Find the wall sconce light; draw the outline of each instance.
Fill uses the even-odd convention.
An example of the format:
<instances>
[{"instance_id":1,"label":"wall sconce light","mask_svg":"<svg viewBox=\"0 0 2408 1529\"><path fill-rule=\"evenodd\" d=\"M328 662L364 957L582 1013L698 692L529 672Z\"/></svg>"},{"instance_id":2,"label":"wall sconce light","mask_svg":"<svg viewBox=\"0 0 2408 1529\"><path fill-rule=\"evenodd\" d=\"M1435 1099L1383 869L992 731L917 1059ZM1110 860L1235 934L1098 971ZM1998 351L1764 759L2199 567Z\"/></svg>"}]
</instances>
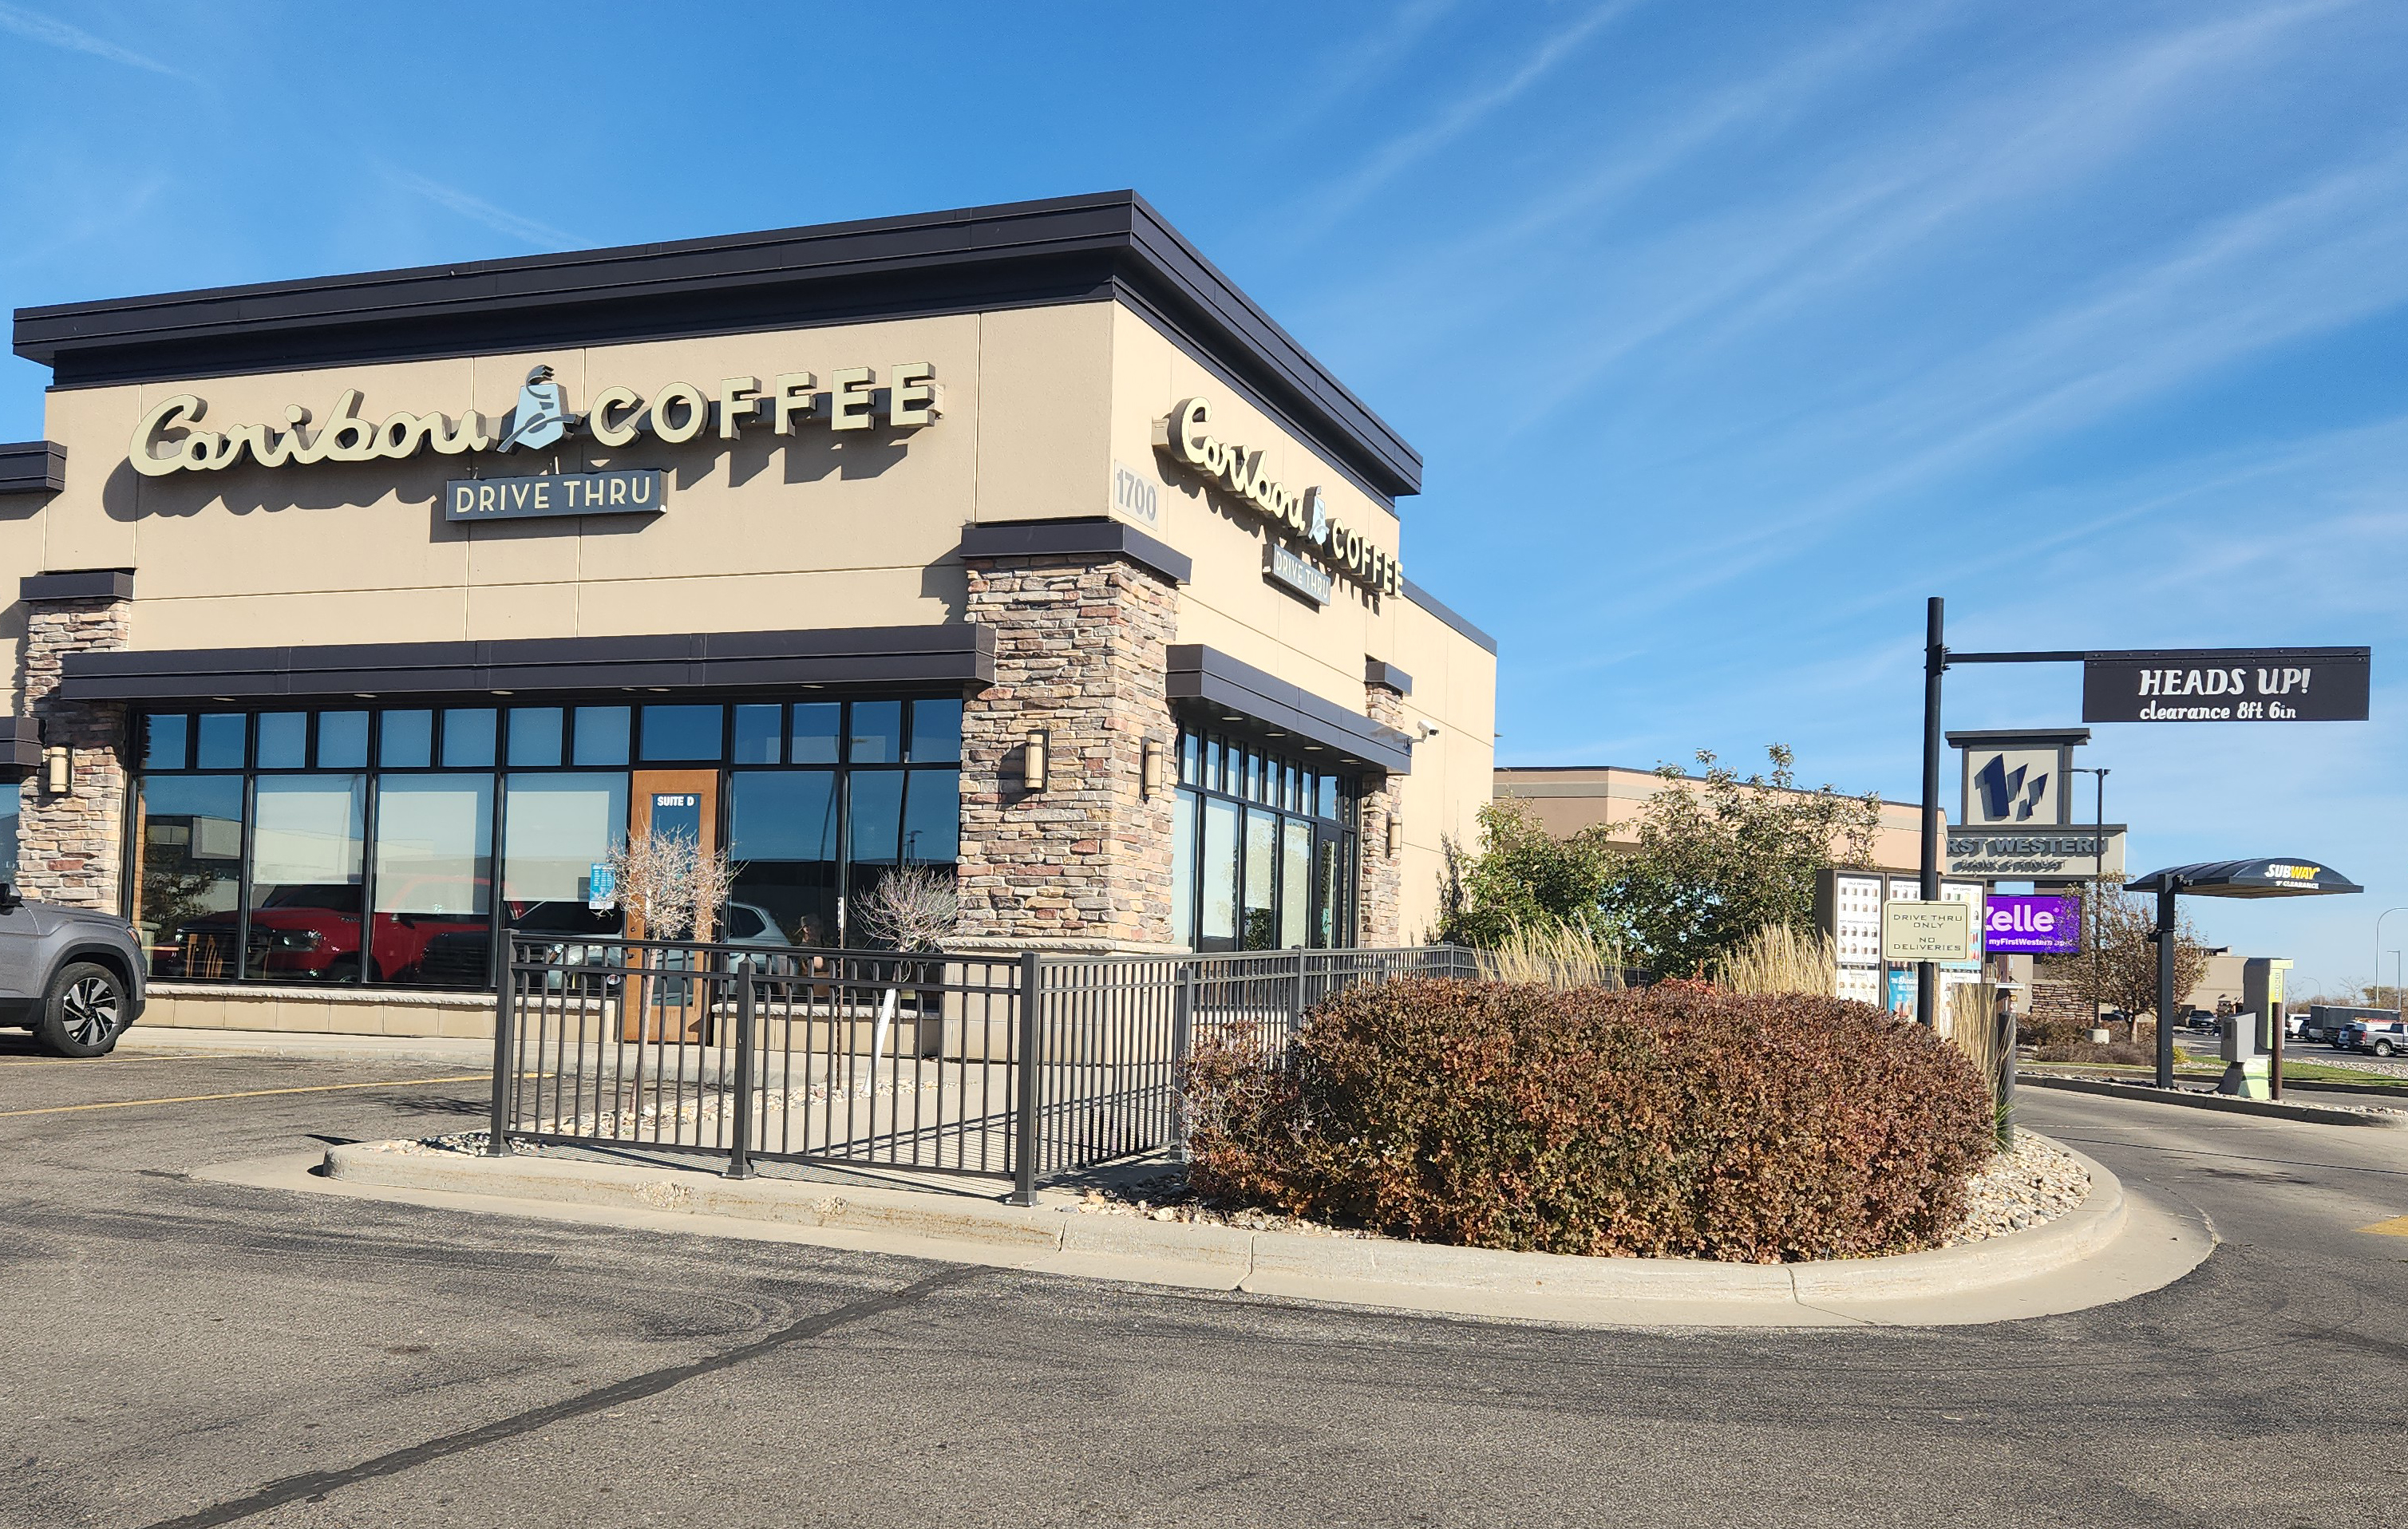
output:
<instances>
[{"instance_id":1,"label":"wall sconce light","mask_svg":"<svg viewBox=\"0 0 2408 1529\"><path fill-rule=\"evenodd\" d=\"M1145 741L1142 748L1140 779L1142 796L1150 799L1161 791L1163 785L1165 770L1165 747L1160 741L1150 739Z\"/></svg>"},{"instance_id":2,"label":"wall sconce light","mask_svg":"<svg viewBox=\"0 0 2408 1529\"><path fill-rule=\"evenodd\" d=\"M1045 729L1030 730L1025 736L1022 764L1023 786L1028 793L1039 793L1046 789L1049 764L1049 734Z\"/></svg>"},{"instance_id":3,"label":"wall sconce light","mask_svg":"<svg viewBox=\"0 0 2408 1529\"><path fill-rule=\"evenodd\" d=\"M1385 818L1385 853L1392 858L1399 854L1402 840L1401 821L1398 814L1390 811Z\"/></svg>"},{"instance_id":4,"label":"wall sconce light","mask_svg":"<svg viewBox=\"0 0 2408 1529\"><path fill-rule=\"evenodd\" d=\"M50 746L44 750L48 792L52 795L61 796L70 793L72 784L70 750L64 746Z\"/></svg>"}]
</instances>

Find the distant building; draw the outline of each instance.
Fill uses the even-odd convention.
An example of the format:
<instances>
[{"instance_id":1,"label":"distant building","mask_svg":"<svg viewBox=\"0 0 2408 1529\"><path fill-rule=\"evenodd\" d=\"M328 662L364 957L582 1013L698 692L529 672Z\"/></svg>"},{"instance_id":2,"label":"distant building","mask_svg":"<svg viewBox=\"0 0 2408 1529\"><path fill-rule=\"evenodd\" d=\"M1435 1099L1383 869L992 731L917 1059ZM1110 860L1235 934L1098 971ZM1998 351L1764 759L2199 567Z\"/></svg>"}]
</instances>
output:
<instances>
[{"instance_id":1,"label":"distant building","mask_svg":"<svg viewBox=\"0 0 2408 1529\"><path fill-rule=\"evenodd\" d=\"M1521 801L1551 834L1567 837L1591 825L1605 824L1612 840L1635 844L1643 806L1668 784L1656 771L1622 765L1498 767L1495 772L1495 798ZM1901 873L1919 870L1920 805L1883 801L1870 861L1864 868ZM1687 775L1683 781L1691 791L1702 790L1703 779Z\"/></svg>"}]
</instances>

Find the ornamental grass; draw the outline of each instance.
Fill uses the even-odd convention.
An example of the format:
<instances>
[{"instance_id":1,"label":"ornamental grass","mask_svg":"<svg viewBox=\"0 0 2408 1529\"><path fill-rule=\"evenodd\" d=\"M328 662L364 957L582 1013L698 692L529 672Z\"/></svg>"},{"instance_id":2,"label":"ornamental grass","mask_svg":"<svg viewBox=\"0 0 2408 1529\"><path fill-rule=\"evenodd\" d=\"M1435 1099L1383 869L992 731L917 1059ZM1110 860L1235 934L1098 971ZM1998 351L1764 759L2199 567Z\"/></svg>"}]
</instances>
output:
<instances>
[{"instance_id":1,"label":"ornamental grass","mask_svg":"<svg viewBox=\"0 0 2408 1529\"><path fill-rule=\"evenodd\" d=\"M1317 1007L1285 1055L1269 1055L1254 1035L1225 1032L1200 1048L1186 1071L1192 1186L1205 1197L1431 1242L1571 1254L1677 1257L1762 1263L1879 1254L1934 1245L1961 1219L1967 1179L1991 1151L1992 1112L1985 1084L1956 1047L1870 1007L1816 995L1739 995L1684 981L1624 991L1421 979L1354 988Z\"/></svg>"}]
</instances>

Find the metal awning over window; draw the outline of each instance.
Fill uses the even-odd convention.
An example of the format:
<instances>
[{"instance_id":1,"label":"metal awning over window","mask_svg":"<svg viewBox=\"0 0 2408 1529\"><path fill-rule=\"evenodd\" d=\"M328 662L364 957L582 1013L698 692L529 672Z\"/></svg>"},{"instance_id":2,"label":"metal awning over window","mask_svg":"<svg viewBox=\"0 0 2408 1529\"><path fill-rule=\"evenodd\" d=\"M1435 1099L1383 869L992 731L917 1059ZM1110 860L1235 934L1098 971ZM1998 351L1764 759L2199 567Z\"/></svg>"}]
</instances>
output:
<instances>
[{"instance_id":1,"label":"metal awning over window","mask_svg":"<svg viewBox=\"0 0 2408 1529\"><path fill-rule=\"evenodd\" d=\"M1211 722L1239 728L1274 742L1291 737L1298 741L1286 746L1310 757L1325 751L1334 763L1392 774L1410 773L1412 740L1406 735L1203 645L1182 644L1168 648L1167 695L1175 704L1184 702Z\"/></svg>"},{"instance_id":2,"label":"metal awning over window","mask_svg":"<svg viewBox=\"0 0 2408 1529\"><path fill-rule=\"evenodd\" d=\"M67 653L58 694L74 701L177 702L194 700L236 702L364 695L389 697L721 687L784 687L802 684L991 684L995 671L993 628L968 622L936 626L243 649Z\"/></svg>"}]
</instances>

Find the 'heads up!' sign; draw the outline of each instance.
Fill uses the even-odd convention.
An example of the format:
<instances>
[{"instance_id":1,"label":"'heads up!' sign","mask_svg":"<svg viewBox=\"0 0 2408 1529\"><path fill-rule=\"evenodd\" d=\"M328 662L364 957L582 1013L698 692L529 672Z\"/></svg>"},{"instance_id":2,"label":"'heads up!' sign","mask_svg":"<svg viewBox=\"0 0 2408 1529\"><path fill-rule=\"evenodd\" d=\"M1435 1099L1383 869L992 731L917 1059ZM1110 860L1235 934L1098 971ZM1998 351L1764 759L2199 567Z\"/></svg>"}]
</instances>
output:
<instances>
[{"instance_id":1,"label":"'heads up!' sign","mask_svg":"<svg viewBox=\"0 0 2408 1529\"><path fill-rule=\"evenodd\" d=\"M2081 901L2075 896L1993 893L1985 902L1985 950L1991 954L2067 954L2080 951Z\"/></svg>"},{"instance_id":2,"label":"'heads up!' sign","mask_svg":"<svg viewBox=\"0 0 2408 1529\"><path fill-rule=\"evenodd\" d=\"M2363 648L2180 650L2091 653L2085 658L2084 722L2296 722L2368 720L2371 681L2371 650Z\"/></svg>"}]
</instances>

